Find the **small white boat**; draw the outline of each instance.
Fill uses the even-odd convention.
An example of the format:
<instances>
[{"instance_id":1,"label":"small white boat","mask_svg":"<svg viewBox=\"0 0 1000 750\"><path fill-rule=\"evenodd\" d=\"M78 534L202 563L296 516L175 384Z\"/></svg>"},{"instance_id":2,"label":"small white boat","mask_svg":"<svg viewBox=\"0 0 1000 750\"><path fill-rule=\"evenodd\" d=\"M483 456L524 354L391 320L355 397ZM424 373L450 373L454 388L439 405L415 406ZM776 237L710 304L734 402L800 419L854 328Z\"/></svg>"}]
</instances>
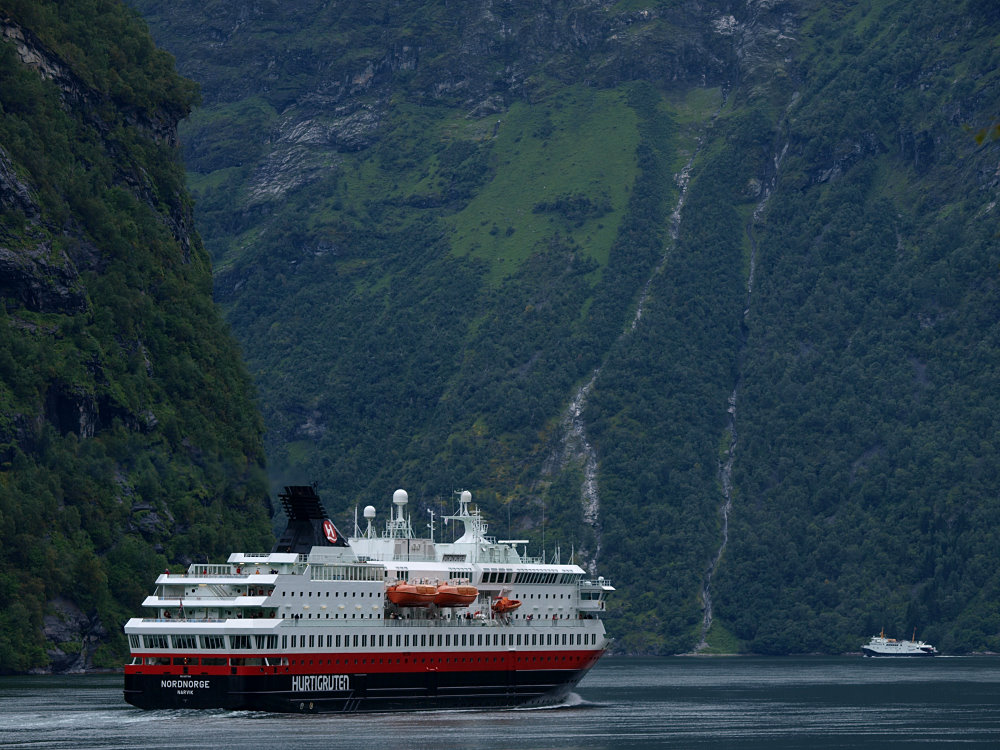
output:
<instances>
[{"instance_id":1,"label":"small white boat","mask_svg":"<svg viewBox=\"0 0 1000 750\"><path fill-rule=\"evenodd\" d=\"M900 640L884 637L884 629L880 634L872 637L869 642L862 647L864 657L881 657L885 656L896 657L925 657L934 656L939 653L935 647L922 641L912 640Z\"/></svg>"}]
</instances>

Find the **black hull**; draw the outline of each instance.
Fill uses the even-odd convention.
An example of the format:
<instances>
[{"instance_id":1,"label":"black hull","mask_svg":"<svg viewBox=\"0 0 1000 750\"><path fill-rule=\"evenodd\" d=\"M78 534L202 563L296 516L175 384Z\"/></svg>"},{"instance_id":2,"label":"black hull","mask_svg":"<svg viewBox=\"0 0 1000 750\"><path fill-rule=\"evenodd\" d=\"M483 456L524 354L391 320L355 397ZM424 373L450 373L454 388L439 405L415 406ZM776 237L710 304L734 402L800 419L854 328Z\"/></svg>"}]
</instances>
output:
<instances>
[{"instance_id":1,"label":"black hull","mask_svg":"<svg viewBox=\"0 0 1000 750\"><path fill-rule=\"evenodd\" d=\"M430 670L425 672L295 676L284 674L233 676L191 676L136 674L125 674L124 698L129 703L143 709L209 708L294 713L375 712L466 708L502 708L555 705L562 702L588 669L567 670L479 671L446 672Z\"/></svg>"}]
</instances>

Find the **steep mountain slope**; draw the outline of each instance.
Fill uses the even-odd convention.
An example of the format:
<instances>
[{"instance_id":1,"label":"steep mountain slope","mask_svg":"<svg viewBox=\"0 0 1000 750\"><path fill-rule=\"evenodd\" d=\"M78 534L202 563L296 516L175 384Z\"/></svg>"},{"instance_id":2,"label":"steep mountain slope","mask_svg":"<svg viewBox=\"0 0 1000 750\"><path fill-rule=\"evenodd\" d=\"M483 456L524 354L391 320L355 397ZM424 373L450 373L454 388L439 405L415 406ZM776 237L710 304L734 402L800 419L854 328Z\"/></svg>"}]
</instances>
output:
<instances>
[{"instance_id":1,"label":"steep mountain slope","mask_svg":"<svg viewBox=\"0 0 1000 750\"><path fill-rule=\"evenodd\" d=\"M240 356L212 301L209 260L192 225L191 209L177 157L176 124L194 100L194 85L176 76L170 56L156 50L141 20L121 3L98 0L6 2L0 4L0 296L0 671L119 666L127 650L121 626L148 592L150 581L167 565L185 564L195 554L221 555L236 543L265 548L268 529L261 428Z\"/></svg>"},{"instance_id":2,"label":"steep mountain slope","mask_svg":"<svg viewBox=\"0 0 1000 750\"><path fill-rule=\"evenodd\" d=\"M771 652L848 650L875 626L921 631L951 650L998 648L993 440L997 353L993 329L997 142L974 137L997 117L996 12L990 3L784 1L728 2L209 2L134 0L160 42L202 87L205 101L182 131L197 219L216 267L215 287L261 391L273 480L319 481L334 508L383 501L401 484L427 510L441 505L454 487L468 486L509 533L574 547L580 560L612 575L622 592L614 628L622 650L748 649Z\"/></svg>"}]
</instances>

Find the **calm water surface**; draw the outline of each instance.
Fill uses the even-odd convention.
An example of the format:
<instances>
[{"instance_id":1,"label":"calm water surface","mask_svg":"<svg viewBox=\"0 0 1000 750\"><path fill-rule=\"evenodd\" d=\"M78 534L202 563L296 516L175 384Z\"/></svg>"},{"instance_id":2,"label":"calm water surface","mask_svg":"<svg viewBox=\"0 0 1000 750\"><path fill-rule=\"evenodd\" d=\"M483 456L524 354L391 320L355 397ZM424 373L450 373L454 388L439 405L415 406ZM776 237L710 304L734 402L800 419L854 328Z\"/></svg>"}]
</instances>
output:
<instances>
[{"instance_id":1,"label":"calm water surface","mask_svg":"<svg viewBox=\"0 0 1000 750\"><path fill-rule=\"evenodd\" d=\"M0 748L145 748L340 748L388 750L392 748L501 749L585 748L591 750L638 748L1000 748L1000 658L940 658L915 661L841 658L672 658L606 658L586 677L568 704L559 708L495 712L469 711L361 715L291 716L258 713L190 710L144 712L123 703L119 675L0 678Z\"/></svg>"}]
</instances>

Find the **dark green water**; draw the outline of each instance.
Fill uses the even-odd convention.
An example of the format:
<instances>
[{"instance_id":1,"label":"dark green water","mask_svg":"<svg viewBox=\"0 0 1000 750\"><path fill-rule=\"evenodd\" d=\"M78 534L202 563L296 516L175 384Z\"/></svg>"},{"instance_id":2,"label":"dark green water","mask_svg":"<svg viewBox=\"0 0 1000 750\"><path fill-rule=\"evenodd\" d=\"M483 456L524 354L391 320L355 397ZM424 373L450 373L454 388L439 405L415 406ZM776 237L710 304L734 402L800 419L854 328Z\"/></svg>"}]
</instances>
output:
<instances>
[{"instance_id":1,"label":"dark green water","mask_svg":"<svg viewBox=\"0 0 1000 750\"><path fill-rule=\"evenodd\" d=\"M354 716L293 716L221 711L139 711L121 701L121 676L0 678L0 748L342 748L387 750L391 748L495 749L582 748L593 750L636 748L1000 748L1000 658L940 658L915 661L841 658L673 658L606 658L583 680L571 702L561 708L497 712L440 712Z\"/></svg>"}]
</instances>

